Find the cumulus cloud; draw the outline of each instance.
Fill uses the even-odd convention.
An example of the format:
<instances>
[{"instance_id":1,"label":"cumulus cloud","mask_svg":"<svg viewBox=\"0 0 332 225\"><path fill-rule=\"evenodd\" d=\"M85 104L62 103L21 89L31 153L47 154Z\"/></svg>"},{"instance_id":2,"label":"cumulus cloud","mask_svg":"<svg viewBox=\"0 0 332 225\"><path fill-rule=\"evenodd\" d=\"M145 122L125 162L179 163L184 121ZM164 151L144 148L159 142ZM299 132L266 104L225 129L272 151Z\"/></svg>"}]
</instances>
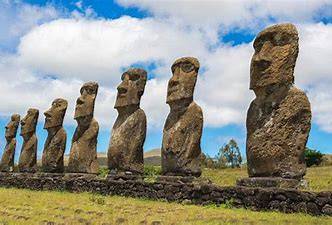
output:
<instances>
[{"instance_id":1,"label":"cumulus cloud","mask_svg":"<svg viewBox=\"0 0 332 225\"><path fill-rule=\"evenodd\" d=\"M304 89L305 89L311 102L313 114L313 121L318 124L321 129L332 133L332 94L331 90L332 84L332 44L330 40L332 36L332 24L325 24L319 23L317 24L308 24L299 26L300 36L300 49L298 63L295 72L295 80L298 85Z\"/></svg>"},{"instance_id":2,"label":"cumulus cloud","mask_svg":"<svg viewBox=\"0 0 332 225\"><path fill-rule=\"evenodd\" d=\"M42 25L34 29L22 38L18 50L21 60L27 65L44 73L55 75L60 78L77 76L83 79L88 79L92 77L102 82L106 82L111 85L119 81L120 74L123 69L135 63L144 62L156 62L160 66L165 65L169 66L170 62L175 58L183 55L192 54L199 57L207 51L205 47L200 33L189 31L158 20L150 19L138 19L130 17L122 17L115 20L91 19L59 19Z\"/></svg>"},{"instance_id":3,"label":"cumulus cloud","mask_svg":"<svg viewBox=\"0 0 332 225\"><path fill-rule=\"evenodd\" d=\"M324 17L331 17L332 13L331 9L332 5L332 0L293 1L281 0L276 1L254 0L242 0L230 1L226 0L212 1L204 1L203 5L201 1L180 1L166 0L160 1L138 0L116 0L121 5L127 7L136 7L150 12L156 17L166 18L172 20L198 28L207 32L210 36L215 38L218 32L226 32L232 28L250 28L255 31L272 22L280 22L287 21L299 23L313 21L317 15Z\"/></svg>"},{"instance_id":4,"label":"cumulus cloud","mask_svg":"<svg viewBox=\"0 0 332 225\"><path fill-rule=\"evenodd\" d=\"M67 113L65 119L65 124L76 124L73 119L75 103L77 98L80 94L79 91L83 81L77 78L59 79L54 79L51 77L40 77L36 76L36 73L21 65L15 56L0 56L0 75L1 79L0 88L1 92L0 97L1 104L0 107L1 116L7 116L13 113L25 114L28 108L36 108L40 110L41 115L39 120L44 121L42 113L48 109L54 99L59 97L67 99L69 103ZM110 102L114 102L116 92L114 90L110 90L104 87L100 87L96 107L104 110L96 110L96 118L101 121L102 124L109 126L113 122L112 118L115 118L116 115Z\"/></svg>"},{"instance_id":5,"label":"cumulus cloud","mask_svg":"<svg viewBox=\"0 0 332 225\"><path fill-rule=\"evenodd\" d=\"M206 39L206 32L182 24L175 20L164 20L160 17L139 19L126 16L113 20L79 17L75 17L53 20L33 27L22 36L15 55L0 55L0 76L3 81L0 85L0 99L3 103L0 107L1 113L8 114L16 111L25 112L28 107L34 106L42 110L47 109L54 98L63 97L69 100L69 108L66 119L67 124L74 123L72 118L75 101L79 94L79 89L83 82L91 80L98 81L101 86L96 102L96 117L101 124L101 128L109 129L116 117L116 112L113 108L116 94L116 88L123 70L134 64L155 66L148 71L155 76L147 82L145 93L142 99L142 108L146 111L149 128L161 130L169 109L165 103L166 97L167 81L171 75L170 66L177 57L189 55L199 58L202 66L197 84L195 99L203 108L206 127L213 127L234 124L244 125L247 107L254 96L248 89L249 77L249 65L253 49L250 43L235 46L219 43L211 49L210 39ZM331 94L321 94L328 91L331 86L331 54L332 46L327 43L331 35L331 25L311 24L299 25L301 43L299 60L296 70L296 83L308 92L314 113L314 121L325 131L332 131L329 105L332 98ZM236 22L222 20L216 10L212 12L203 5L200 10L202 20L208 18L231 24ZM308 3L311 14L301 13L302 19L312 19L312 14L328 1L317 1L317 3ZM265 5L275 15L284 12L272 3L257 3L256 7L261 8ZM260 18L270 13L254 11L256 16L251 15L251 11L244 7L242 16ZM301 10L307 12L299 6L299 19ZM190 11L195 4L186 9ZM195 25L195 19L190 24ZM321 85L323 79L326 85ZM133 3L127 2L128 7ZM236 15L233 8L232 15ZM320 102L326 102L326 106Z\"/></svg>"},{"instance_id":6,"label":"cumulus cloud","mask_svg":"<svg viewBox=\"0 0 332 225\"><path fill-rule=\"evenodd\" d=\"M19 38L27 32L33 27L52 20L58 18L60 14L53 6L49 5L42 7L25 4L19 1L10 1L0 0L0 49L3 48L9 50L6 48L15 48Z\"/></svg>"},{"instance_id":7,"label":"cumulus cloud","mask_svg":"<svg viewBox=\"0 0 332 225\"><path fill-rule=\"evenodd\" d=\"M201 33L154 19L137 19L129 17L123 17L116 20L61 19L39 26L23 37L18 48L19 59L22 64L37 71L41 74L51 74L60 79L65 79L76 77L82 80L98 80L102 85L106 85L110 90L114 90L120 79L121 71L132 64L154 62L157 66L153 72L157 77L147 83L146 92L142 100L142 106L147 111L150 126L160 128L166 116L168 108L165 104L167 84L167 79L171 76L170 66L177 57L191 55L198 57L201 62L204 71L198 80L196 99L205 108L206 125L219 126L234 123L244 122L245 109L250 97L247 87L249 60L252 49L247 45L233 47L222 45L214 51L209 51L206 41ZM230 66L237 61L237 67ZM110 105L115 104L111 100Z\"/></svg>"}]
</instances>

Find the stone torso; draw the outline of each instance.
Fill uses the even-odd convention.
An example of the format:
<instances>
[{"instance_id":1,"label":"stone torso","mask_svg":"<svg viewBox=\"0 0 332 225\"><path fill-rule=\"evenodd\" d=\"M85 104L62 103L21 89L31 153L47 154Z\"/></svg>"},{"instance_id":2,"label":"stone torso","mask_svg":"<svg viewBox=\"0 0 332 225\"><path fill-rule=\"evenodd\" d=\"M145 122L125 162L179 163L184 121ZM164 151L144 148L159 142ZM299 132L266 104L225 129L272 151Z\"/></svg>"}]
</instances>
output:
<instances>
[{"instance_id":1,"label":"stone torso","mask_svg":"<svg viewBox=\"0 0 332 225\"><path fill-rule=\"evenodd\" d=\"M14 166L14 159L16 144L16 138L14 138L7 142L7 143L4 150L4 153L3 153L0 165L0 171L7 172L12 170Z\"/></svg>"},{"instance_id":2,"label":"stone torso","mask_svg":"<svg viewBox=\"0 0 332 225\"><path fill-rule=\"evenodd\" d=\"M28 140L24 140L22 147L21 153L20 155L18 167L20 172L35 172L36 170L37 149L37 138L35 134L33 134Z\"/></svg>"},{"instance_id":3,"label":"stone torso","mask_svg":"<svg viewBox=\"0 0 332 225\"><path fill-rule=\"evenodd\" d=\"M45 143L42 159L42 168L44 172L56 172L60 173L64 171L64 165L63 158L66 146L66 133L64 129L65 128L61 128L53 135L49 134Z\"/></svg>"},{"instance_id":4,"label":"stone torso","mask_svg":"<svg viewBox=\"0 0 332 225\"><path fill-rule=\"evenodd\" d=\"M86 129L82 129L79 127L76 128L73 138L70 153L68 168L68 172L81 173L98 173L98 168L99 170L97 159L97 139L99 128L98 122L93 118L91 122Z\"/></svg>"},{"instance_id":5,"label":"stone torso","mask_svg":"<svg viewBox=\"0 0 332 225\"><path fill-rule=\"evenodd\" d=\"M146 115L142 109L138 109L129 115L119 115L114 125L112 130L112 134L110 144L108 152L108 160L109 168L124 172L128 171L133 173L140 174L144 172L143 149L143 145L145 140L146 134Z\"/></svg>"},{"instance_id":6,"label":"stone torso","mask_svg":"<svg viewBox=\"0 0 332 225\"><path fill-rule=\"evenodd\" d=\"M256 98L250 105L247 116L247 156L249 176L274 176L288 178L301 178L305 173L305 169L304 152L311 124L311 117L310 104L305 94L300 90L294 87L291 87L276 98L268 99L269 98L262 99Z\"/></svg>"},{"instance_id":7,"label":"stone torso","mask_svg":"<svg viewBox=\"0 0 332 225\"><path fill-rule=\"evenodd\" d=\"M177 112L169 114L165 124L163 132L162 153L162 162L163 174L168 175L191 175L198 176L201 174L199 158L201 153L200 142L203 124L203 116L201 108L196 103L192 102L184 112Z\"/></svg>"}]
</instances>

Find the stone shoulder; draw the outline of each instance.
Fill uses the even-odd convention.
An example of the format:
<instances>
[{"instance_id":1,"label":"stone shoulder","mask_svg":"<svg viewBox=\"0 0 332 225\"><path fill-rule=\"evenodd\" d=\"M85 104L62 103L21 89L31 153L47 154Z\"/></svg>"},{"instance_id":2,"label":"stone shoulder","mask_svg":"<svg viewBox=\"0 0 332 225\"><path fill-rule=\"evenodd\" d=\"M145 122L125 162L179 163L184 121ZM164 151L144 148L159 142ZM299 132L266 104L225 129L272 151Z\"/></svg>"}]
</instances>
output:
<instances>
[{"instance_id":1,"label":"stone shoulder","mask_svg":"<svg viewBox=\"0 0 332 225\"><path fill-rule=\"evenodd\" d=\"M292 87L291 87L286 98L288 99L287 103L285 104L287 105L291 108L297 108L307 110L311 111L310 110L310 104L309 100L304 91L301 90L294 86Z\"/></svg>"},{"instance_id":2,"label":"stone shoulder","mask_svg":"<svg viewBox=\"0 0 332 225\"><path fill-rule=\"evenodd\" d=\"M135 118L143 119L146 120L146 115L144 110L140 108L136 110L134 114L135 114Z\"/></svg>"},{"instance_id":3,"label":"stone shoulder","mask_svg":"<svg viewBox=\"0 0 332 225\"><path fill-rule=\"evenodd\" d=\"M188 108L187 113L193 114L193 116L198 117L198 118L203 120L203 113L201 108L196 102L192 102Z\"/></svg>"},{"instance_id":4,"label":"stone shoulder","mask_svg":"<svg viewBox=\"0 0 332 225\"><path fill-rule=\"evenodd\" d=\"M97 120L96 121L94 117L91 122L90 126L92 129L92 127L96 129L99 129L99 124Z\"/></svg>"}]
</instances>

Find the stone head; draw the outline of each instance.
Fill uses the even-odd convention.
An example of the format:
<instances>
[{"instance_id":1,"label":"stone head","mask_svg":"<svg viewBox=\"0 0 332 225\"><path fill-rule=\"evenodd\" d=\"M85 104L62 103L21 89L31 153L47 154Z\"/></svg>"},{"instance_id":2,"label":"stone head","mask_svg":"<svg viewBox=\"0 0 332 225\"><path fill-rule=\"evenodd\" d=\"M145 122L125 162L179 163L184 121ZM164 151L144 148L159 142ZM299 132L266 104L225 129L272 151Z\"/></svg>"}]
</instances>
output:
<instances>
[{"instance_id":1,"label":"stone head","mask_svg":"<svg viewBox=\"0 0 332 225\"><path fill-rule=\"evenodd\" d=\"M294 81L294 69L299 50L298 41L298 33L296 27L292 24L279 24L267 28L258 34L253 44L255 51L251 61L250 76L250 89L253 90L276 84L292 84Z\"/></svg>"},{"instance_id":2,"label":"stone head","mask_svg":"<svg viewBox=\"0 0 332 225\"><path fill-rule=\"evenodd\" d=\"M82 117L90 116L92 117L93 116L95 101L97 95L98 89L98 84L95 82L87 82L81 87L80 92L81 96L77 99L74 118L76 119Z\"/></svg>"},{"instance_id":3,"label":"stone head","mask_svg":"<svg viewBox=\"0 0 332 225\"><path fill-rule=\"evenodd\" d=\"M67 109L68 103L65 99L60 98L53 100L51 107L45 113L44 111L45 119L44 129L46 129L54 127L62 126L64 117Z\"/></svg>"},{"instance_id":4,"label":"stone head","mask_svg":"<svg viewBox=\"0 0 332 225\"><path fill-rule=\"evenodd\" d=\"M21 136L22 136L29 133L34 133L36 129L37 121L38 121L39 111L38 109L31 108L27 111L27 115L21 120Z\"/></svg>"},{"instance_id":5,"label":"stone head","mask_svg":"<svg viewBox=\"0 0 332 225\"><path fill-rule=\"evenodd\" d=\"M11 117L11 119L7 125L6 124L5 130L6 128L5 136L7 140L15 137L17 133L18 128L20 121L20 115L18 114L13 114Z\"/></svg>"},{"instance_id":6,"label":"stone head","mask_svg":"<svg viewBox=\"0 0 332 225\"><path fill-rule=\"evenodd\" d=\"M176 101L183 100L192 99L197 78L199 67L200 67L199 62L196 58L190 57L184 57L176 60L173 64L171 68L173 76L171 78L168 83L167 100L165 101L169 104Z\"/></svg>"},{"instance_id":7,"label":"stone head","mask_svg":"<svg viewBox=\"0 0 332 225\"><path fill-rule=\"evenodd\" d=\"M116 102L114 107L119 108L134 105L139 105L140 103L141 96L143 95L147 78L147 73L144 69L136 68L132 68L123 73L121 78L122 82L120 84L117 88L118 92Z\"/></svg>"}]
</instances>

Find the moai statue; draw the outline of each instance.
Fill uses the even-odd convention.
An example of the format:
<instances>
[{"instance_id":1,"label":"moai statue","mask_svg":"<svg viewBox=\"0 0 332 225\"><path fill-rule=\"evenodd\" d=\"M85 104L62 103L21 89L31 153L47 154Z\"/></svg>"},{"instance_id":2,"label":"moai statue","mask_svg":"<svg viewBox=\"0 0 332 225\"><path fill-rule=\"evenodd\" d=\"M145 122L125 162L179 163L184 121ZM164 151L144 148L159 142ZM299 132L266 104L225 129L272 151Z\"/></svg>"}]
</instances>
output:
<instances>
[{"instance_id":1,"label":"moai statue","mask_svg":"<svg viewBox=\"0 0 332 225\"><path fill-rule=\"evenodd\" d=\"M193 95L199 68L199 61L195 58L189 57L185 57L176 60L171 67L173 75L168 84L167 99L167 103L170 107L170 112L164 125L162 147L161 151L162 155L162 174L167 175L192 176L201 176L200 161L201 149L200 145L203 123L203 116L201 108L193 101Z\"/></svg>"},{"instance_id":2,"label":"moai statue","mask_svg":"<svg viewBox=\"0 0 332 225\"><path fill-rule=\"evenodd\" d=\"M54 100L50 109L49 109L44 113L45 117L45 121L44 128L47 130L48 134L44 147L42 159L42 168L43 172L58 173L62 173L64 170L64 163L63 159L66 146L66 142L67 136L66 132L63 127L63 121L67 108L68 104L66 100L60 98Z\"/></svg>"},{"instance_id":3,"label":"moai statue","mask_svg":"<svg viewBox=\"0 0 332 225\"><path fill-rule=\"evenodd\" d=\"M23 138L23 140L22 149L20 154L18 167L20 172L35 172L37 168L36 162L37 158L37 137L35 133L36 131L36 126L38 121L39 111L39 110L31 108L27 111L27 115L21 120L21 134L20 134Z\"/></svg>"},{"instance_id":4,"label":"moai statue","mask_svg":"<svg viewBox=\"0 0 332 225\"><path fill-rule=\"evenodd\" d=\"M98 84L95 82L88 82L83 85L80 90L81 96L77 99L75 113L74 118L78 124L72 139L72 144L70 152L68 167L68 171L74 173L90 173L97 174L99 168L97 158L97 138L99 130L99 126L97 121L93 118L95 101L97 95L98 89Z\"/></svg>"},{"instance_id":5,"label":"moai statue","mask_svg":"<svg viewBox=\"0 0 332 225\"><path fill-rule=\"evenodd\" d=\"M5 136L6 140L6 144L2 157L0 164L0 171L2 172L6 172L13 171L14 163L14 159L16 144L16 136L18 128L20 121L20 115L17 114L13 114L10 121L5 128L6 129Z\"/></svg>"},{"instance_id":6,"label":"moai statue","mask_svg":"<svg viewBox=\"0 0 332 225\"><path fill-rule=\"evenodd\" d=\"M307 97L304 92L294 86L294 69L299 50L298 41L298 33L296 27L291 24L280 24L269 27L258 34L254 42L254 46L255 52L252 58L250 72L250 89L255 92L256 97L251 103L247 115L247 139L246 150L248 166L248 172L250 177L268 177L283 178L295 181L300 180L305 175L306 169L304 153L311 125L311 113L310 104Z\"/></svg>"},{"instance_id":7,"label":"moai statue","mask_svg":"<svg viewBox=\"0 0 332 225\"><path fill-rule=\"evenodd\" d=\"M140 107L140 99L143 94L147 78L147 74L145 70L136 68L132 68L122 74L122 82L117 88L118 92L116 102L114 108L116 108L118 112L118 116L112 129L112 134L108 151L108 165L110 170L116 172L120 172L135 174L141 174L144 172L143 151L143 146L146 135L146 116L144 112Z\"/></svg>"}]
</instances>

